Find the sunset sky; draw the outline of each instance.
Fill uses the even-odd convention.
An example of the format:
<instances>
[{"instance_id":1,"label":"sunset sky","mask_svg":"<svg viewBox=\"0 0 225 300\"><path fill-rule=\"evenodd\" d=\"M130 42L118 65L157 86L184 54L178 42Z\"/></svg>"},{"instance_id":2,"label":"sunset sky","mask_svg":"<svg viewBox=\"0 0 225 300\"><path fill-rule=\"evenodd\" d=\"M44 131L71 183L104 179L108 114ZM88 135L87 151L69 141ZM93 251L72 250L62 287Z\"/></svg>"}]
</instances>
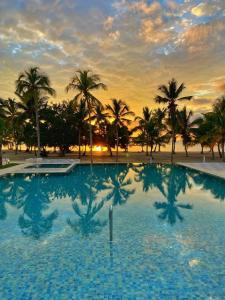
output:
<instances>
[{"instance_id":1,"label":"sunset sky","mask_svg":"<svg viewBox=\"0 0 225 300\"><path fill-rule=\"evenodd\" d=\"M19 72L30 66L38 65L45 72L49 75L53 86L57 92L57 97L52 101L60 101L72 98L72 93L66 95L65 87L76 69L89 68L100 75L103 82L107 84L108 90L97 94L103 103L108 103L109 99L114 97L124 99L136 113L140 114L143 106L155 107L154 98L157 92L157 86L174 77L180 82L185 82L187 88L183 95L194 95L194 100L187 106L197 113L207 111L215 99L225 93L225 0L202 1L182 0L143 1L133 0L26 0L0 0L0 98L14 97L14 84Z\"/></svg>"}]
</instances>

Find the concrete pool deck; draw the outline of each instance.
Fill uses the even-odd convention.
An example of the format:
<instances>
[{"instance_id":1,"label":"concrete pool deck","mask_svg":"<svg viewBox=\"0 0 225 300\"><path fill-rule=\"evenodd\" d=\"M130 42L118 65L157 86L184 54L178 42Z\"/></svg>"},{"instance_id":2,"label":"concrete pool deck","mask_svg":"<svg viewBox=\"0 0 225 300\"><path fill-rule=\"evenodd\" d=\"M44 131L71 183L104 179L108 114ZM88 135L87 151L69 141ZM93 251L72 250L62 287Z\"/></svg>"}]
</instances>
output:
<instances>
[{"instance_id":1,"label":"concrete pool deck","mask_svg":"<svg viewBox=\"0 0 225 300\"><path fill-rule=\"evenodd\" d=\"M209 163L203 162L199 163L195 162L192 163L188 162L180 162L176 164L193 169L211 175L224 179L225 179L225 163L221 162Z\"/></svg>"},{"instance_id":2,"label":"concrete pool deck","mask_svg":"<svg viewBox=\"0 0 225 300\"><path fill-rule=\"evenodd\" d=\"M17 165L0 170L0 177L11 174L62 174L69 173L74 167L76 165L80 163L80 159L29 159L24 162ZM65 167L47 167L47 165L59 165L59 164L69 165ZM39 168L38 165L43 165ZM44 167L42 166L45 165L46 165L46 168Z\"/></svg>"}]
</instances>

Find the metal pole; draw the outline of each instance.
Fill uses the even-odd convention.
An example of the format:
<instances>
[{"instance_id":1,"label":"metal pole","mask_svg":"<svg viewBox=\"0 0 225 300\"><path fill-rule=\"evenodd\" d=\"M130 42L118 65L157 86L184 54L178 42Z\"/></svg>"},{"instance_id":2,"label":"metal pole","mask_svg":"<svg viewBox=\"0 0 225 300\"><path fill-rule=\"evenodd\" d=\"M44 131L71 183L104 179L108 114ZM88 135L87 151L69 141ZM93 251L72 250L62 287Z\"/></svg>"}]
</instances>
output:
<instances>
[{"instance_id":1,"label":"metal pole","mask_svg":"<svg viewBox=\"0 0 225 300\"><path fill-rule=\"evenodd\" d=\"M113 206L111 205L109 209L109 239L111 243L113 240Z\"/></svg>"}]
</instances>

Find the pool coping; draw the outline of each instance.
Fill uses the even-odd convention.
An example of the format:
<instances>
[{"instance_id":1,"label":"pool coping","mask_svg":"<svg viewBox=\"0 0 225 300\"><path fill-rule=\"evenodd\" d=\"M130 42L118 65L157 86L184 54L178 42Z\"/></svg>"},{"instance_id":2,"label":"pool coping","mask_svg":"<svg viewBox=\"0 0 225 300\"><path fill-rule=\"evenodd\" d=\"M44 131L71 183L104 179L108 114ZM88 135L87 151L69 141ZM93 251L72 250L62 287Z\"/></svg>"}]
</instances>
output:
<instances>
[{"instance_id":1,"label":"pool coping","mask_svg":"<svg viewBox=\"0 0 225 300\"><path fill-rule=\"evenodd\" d=\"M35 159L33 160L29 160L12 167L7 168L0 170L0 177L1 177L12 174L65 174L70 172L76 165L80 163L80 160L76 159L56 159L52 160L46 159ZM49 164L53 165L62 164L68 164L68 167L64 168L36 168L38 167L30 168L36 164Z\"/></svg>"},{"instance_id":2,"label":"pool coping","mask_svg":"<svg viewBox=\"0 0 225 300\"><path fill-rule=\"evenodd\" d=\"M204 173L221 179L225 179L225 163L221 162L214 163L212 162L208 163L204 162L199 163L197 162L190 163L186 162L177 162L176 164L180 166L186 167L196 171Z\"/></svg>"}]
</instances>

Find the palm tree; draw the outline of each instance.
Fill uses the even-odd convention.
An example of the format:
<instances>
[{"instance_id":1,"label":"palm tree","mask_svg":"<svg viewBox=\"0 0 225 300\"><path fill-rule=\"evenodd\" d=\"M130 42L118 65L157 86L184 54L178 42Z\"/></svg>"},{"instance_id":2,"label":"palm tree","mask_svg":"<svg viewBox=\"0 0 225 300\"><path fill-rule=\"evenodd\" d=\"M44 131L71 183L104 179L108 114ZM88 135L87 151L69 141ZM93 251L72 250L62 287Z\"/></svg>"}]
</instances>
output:
<instances>
[{"instance_id":1,"label":"palm tree","mask_svg":"<svg viewBox=\"0 0 225 300\"><path fill-rule=\"evenodd\" d=\"M35 113L36 128L37 142L38 151L37 153L37 157L40 157L41 146L40 135L39 109L40 105L40 100L43 96L48 95L55 96L55 90L51 86L50 80L48 76L43 73L41 73L39 67L32 67L27 70L19 75L18 79L16 81L16 93L20 98L24 99L26 105L29 102L33 106Z\"/></svg>"},{"instance_id":2,"label":"palm tree","mask_svg":"<svg viewBox=\"0 0 225 300\"><path fill-rule=\"evenodd\" d=\"M162 92L163 96L157 95L154 100L158 103L167 104L168 114L169 112L169 118L171 122L172 132L172 143L171 158L171 162L173 162L173 157L175 146L175 140L176 136L175 132L176 120L176 114L177 102L184 100L191 100L192 96L179 97L185 88L185 86L183 82L179 87L176 80L172 78L172 80L168 82L168 86L164 85L160 85L158 89L158 90Z\"/></svg>"},{"instance_id":3,"label":"palm tree","mask_svg":"<svg viewBox=\"0 0 225 300\"><path fill-rule=\"evenodd\" d=\"M24 119L24 117L22 113L25 109L25 107L22 103L18 102L14 99L8 98L5 102L5 106L4 104L5 110L5 116L7 121L6 122L12 132L13 141L15 145L15 154L17 154L18 148L18 139L21 134L22 130L22 126Z\"/></svg>"},{"instance_id":4,"label":"palm tree","mask_svg":"<svg viewBox=\"0 0 225 300\"><path fill-rule=\"evenodd\" d=\"M92 150L93 144L92 135L91 114L93 110L93 109L97 104L99 105L102 103L92 94L92 90L93 91L101 89L106 89L106 85L101 82L100 83L100 78L98 74L94 74L89 70L78 70L67 86L66 89L67 93L70 90L75 90L79 92L75 95L74 100L79 100L83 99L87 105L89 118L89 125L90 141L91 163L93 163L93 157Z\"/></svg>"},{"instance_id":5,"label":"palm tree","mask_svg":"<svg viewBox=\"0 0 225 300\"><path fill-rule=\"evenodd\" d=\"M215 115L215 123L216 131L217 131L220 138L221 145L222 149L222 160L225 161L225 96L224 96L217 100L213 107L213 111Z\"/></svg>"},{"instance_id":6,"label":"palm tree","mask_svg":"<svg viewBox=\"0 0 225 300\"><path fill-rule=\"evenodd\" d=\"M129 125L131 122L132 121L128 118L131 116L134 116L134 112L130 111L128 106L124 101L116 99L112 99L112 103L111 105L107 105L106 107L109 112L109 117L113 119L112 123L115 127L116 135L116 161L118 161L118 157L119 137L119 128L125 126L125 124Z\"/></svg>"},{"instance_id":7,"label":"palm tree","mask_svg":"<svg viewBox=\"0 0 225 300\"><path fill-rule=\"evenodd\" d=\"M139 130L144 133L143 134L146 141L146 155L148 155L149 138L148 137L147 130L147 125L151 117L151 112L149 108L148 107L144 107L143 110L143 117L141 117L137 116L135 119L139 124L135 129L135 130Z\"/></svg>"},{"instance_id":8,"label":"palm tree","mask_svg":"<svg viewBox=\"0 0 225 300\"><path fill-rule=\"evenodd\" d=\"M95 125L97 125L99 133L104 135L105 133L105 129L108 123L108 119L109 115L105 110L105 107L102 105L97 105L94 110L94 114L91 118L91 120L95 122Z\"/></svg>"},{"instance_id":9,"label":"palm tree","mask_svg":"<svg viewBox=\"0 0 225 300\"><path fill-rule=\"evenodd\" d=\"M81 156L81 134L84 133L86 125L87 124L86 121L88 115L88 111L86 107L85 101L83 100L81 100L78 104L76 100L75 111L75 119L76 125L78 132L78 145L79 151L78 149L79 155L79 159Z\"/></svg>"},{"instance_id":10,"label":"palm tree","mask_svg":"<svg viewBox=\"0 0 225 300\"><path fill-rule=\"evenodd\" d=\"M155 139L155 144L156 142L155 148L155 150L158 145L158 150L160 153L161 147L161 146L165 146L169 141L169 135L167 131L167 127L164 121L166 114L166 109L162 109L158 108L153 111L153 115L155 120L156 125L158 129L158 135Z\"/></svg>"},{"instance_id":11,"label":"palm tree","mask_svg":"<svg viewBox=\"0 0 225 300\"><path fill-rule=\"evenodd\" d=\"M1 99L0 100L0 167L2 164L2 155L3 139L5 131L5 100Z\"/></svg>"},{"instance_id":12,"label":"palm tree","mask_svg":"<svg viewBox=\"0 0 225 300\"><path fill-rule=\"evenodd\" d=\"M210 112L203 114L203 118L195 121L198 123L198 127L195 131L195 136L197 139L197 141L201 143L202 147L207 145L210 149L212 155L212 159L214 159L214 148L215 146L218 142L220 138L217 129L215 125L216 123L216 116L214 112Z\"/></svg>"},{"instance_id":13,"label":"palm tree","mask_svg":"<svg viewBox=\"0 0 225 300\"><path fill-rule=\"evenodd\" d=\"M193 112L191 111L188 112L185 106L181 111L178 111L177 109L177 118L179 126L180 132L185 150L186 156L187 158L188 156L188 147L192 142L193 128L196 124L196 121L191 121L192 115L193 117ZM197 122L198 124L198 121Z\"/></svg>"}]
</instances>

